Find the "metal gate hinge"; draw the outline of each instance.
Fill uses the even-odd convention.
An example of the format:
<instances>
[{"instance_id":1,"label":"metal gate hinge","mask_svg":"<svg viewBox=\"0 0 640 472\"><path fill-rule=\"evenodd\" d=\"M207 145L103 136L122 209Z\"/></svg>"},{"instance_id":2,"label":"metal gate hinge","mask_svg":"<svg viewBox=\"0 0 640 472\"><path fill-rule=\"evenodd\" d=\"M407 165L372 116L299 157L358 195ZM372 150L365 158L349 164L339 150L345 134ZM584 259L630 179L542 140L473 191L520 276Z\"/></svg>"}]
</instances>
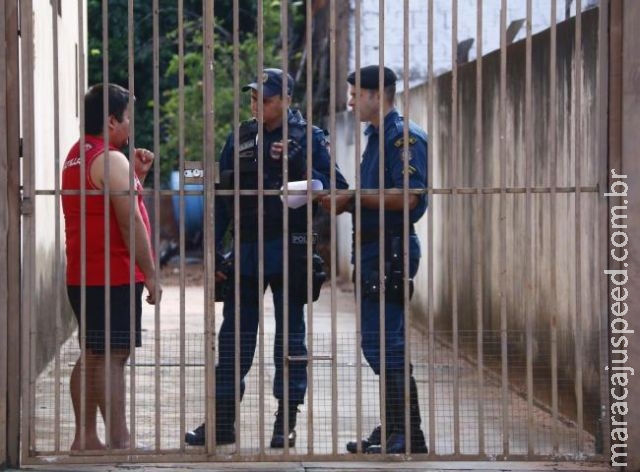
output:
<instances>
[{"instance_id":1,"label":"metal gate hinge","mask_svg":"<svg viewBox=\"0 0 640 472\"><path fill-rule=\"evenodd\" d=\"M32 215L34 210L33 200L29 197L25 197L23 198L22 198L20 207L21 215L25 216Z\"/></svg>"}]
</instances>

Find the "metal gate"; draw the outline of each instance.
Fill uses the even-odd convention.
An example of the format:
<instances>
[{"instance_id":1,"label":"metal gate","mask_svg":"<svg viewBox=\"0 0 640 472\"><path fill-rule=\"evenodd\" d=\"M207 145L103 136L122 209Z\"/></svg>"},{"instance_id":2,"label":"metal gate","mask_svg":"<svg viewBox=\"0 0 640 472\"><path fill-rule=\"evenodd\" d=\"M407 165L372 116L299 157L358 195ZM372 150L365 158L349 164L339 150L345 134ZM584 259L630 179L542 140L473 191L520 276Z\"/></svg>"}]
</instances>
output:
<instances>
[{"instance_id":1,"label":"metal gate","mask_svg":"<svg viewBox=\"0 0 640 472\"><path fill-rule=\"evenodd\" d=\"M413 376L428 453L402 452L416 460L440 458L601 460L609 448L607 362L606 282L599 277L606 264L607 207L599 193L607 184L607 157L602 112L606 107L608 2L465 0L416 2L319 1L270 3L153 1L148 12L137 2L36 2L20 0L21 92L23 151L23 270L21 330L22 463L343 460L380 460L381 455L345 451L345 445L382 424L382 458L392 460L385 442L392 433L384 359L380 377L374 374L361 351L362 272L351 273L352 221L336 212L339 196L354 195L356 223L361 216L364 195L359 164L367 140L355 116L346 110L347 73L373 62L388 65L399 74L397 108L429 135L426 194L429 210L414 226L423 248L413 296L406 280L403 286L405 355L402 396L407 437L416 435L409 425ZM126 420L132 440L126 449L110 446L111 423L99 420L98 433L108 446L103 450L70 450L75 428L68 381L75 361L86 356L66 295L62 200L61 173L67 151L83 132L88 75L100 69L102 77L126 77L125 86L145 99L130 104L129 155L146 146L155 154L153 178L142 192L127 192L132 210L140 193L151 213L156 281L165 287L162 303L143 307L142 347L133 348L125 366ZM221 414L214 366L218 360L223 304L216 301L216 215L220 198L234 200L235 234L241 234L240 199L253 196L260 202L271 197L303 199L307 220L303 241L305 264L290 267L289 216L283 216L284 298L296 280L306 278L306 297L311 297L315 232L328 276L317 302L305 304L304 356L290 351L290 305L283 309L283 422L297 414L295 445L272 448L269 443L278 402L272 394L275 305L269 294L258 299L258 330L251 338L240 338L240 309L234 309L234 346L257 341L255 359L241 387L239 355L233 366L234 443L224 444L214 425ZM295 99L308 123L322 124L330 138L330 186L311 191L312 168L306 169L307 191L291 190L285 169L281 190L245 189L237 176L226 190L219 185L218 158L226 133L236 130L234 159L240 159L238 130L250 105L242 88L268 67L278 67L295 78ZM308 380L303 402L292 411L291 374L301 361ZM401 190L405 208L399 232L406 244L410 233L408 202L413 193L406 179ZM205 421L206 439L202 445L186 445L183 434ZM265 249L259 249L258 291L265 292ZM263 244L269 217L258 213L256 241ZM265 122L264 85L258 85L257 122ZM312 218L312 199L327 196L328 208ZM236 306L247 296L236 276L231 288ZM108 58L126 45L125 63L110 64ZM86 38L99 22L91 14L100 11L102 36ZM407 133L397 146L409 157L411 141ZM338 167L349 181L349 191L338 188ZM81 370L81 397L90 389L86 370ZM312 153L312 127L306 125L307 153ZM112 21L126 18L126 38ZM88 67L92 56L104 58L101 67ZM401 251L403 271L409 268L409 252ZM353 241L359 250L366 235L356 232ZM257 137L258 153L264 152L264 130ZM107 418L115 407L107 397L104 406ZM382 360L389 340L380 334ZM229 244L239 254L240 237ZM238 274L242 263L237 257L232 266ZM385 248L384 230L376 241ZM82 188L81 199L94 194Z\"/></svg>"}]
</instances>

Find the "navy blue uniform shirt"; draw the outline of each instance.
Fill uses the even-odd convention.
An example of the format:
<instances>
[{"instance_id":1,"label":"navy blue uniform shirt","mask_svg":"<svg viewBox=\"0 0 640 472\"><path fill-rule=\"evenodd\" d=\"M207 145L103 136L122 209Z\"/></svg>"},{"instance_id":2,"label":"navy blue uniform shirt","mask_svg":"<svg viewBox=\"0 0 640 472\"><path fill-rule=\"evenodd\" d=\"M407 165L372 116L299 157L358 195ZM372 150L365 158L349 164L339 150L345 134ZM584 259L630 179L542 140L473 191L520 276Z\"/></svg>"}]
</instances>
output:
<instances>
[{"instance_id":1,"label":"navy blue uniform shirt","mask_svg":"<svg viewBox=\"0 0 640 472\"><path fill-rule=\"evenodd\" d=\"M402 189L404 185L403 179L405 150L403 130L405 123L404 118L400 116L396 109L392 109L386 116L384 120L384 159L385 177L384 188L389 189L393 188ZM409 188L414 189L425 189L427 182L427 134L414 123L409 120L409 139L408 154ZM361 163L361 189L380 189L379 172L380 159L379 146L380 133L379 129L370 124L364 131L368 139ZM379 231L379 210L362 208L362 232ZM385 227L401 231L403 220L403 211L385 211ZM427 207L427 195L422 193L419 197L419 203L409 214L410 223L416 223L425 212Z\"/></svg>"},{"instance_id":2,"label":"navy blue uniform shirt","mask_svg":"<svg viewBox=\"0 0 640 472\"><path fill-rule=\"evenodd\" d=\"M283 273L282 217L283 212L287 207L283 204L279 196L265 196L263 222L265 229L264 253L265 257L265 275ZM328 138L322 129L314 126L312 133L312 154L311 158L312 178L321 181L325 189L330 189L330 175L331 163ZM270 131L264 130L263 160L264 164L264 189L279 189L282 184L282 168L279 160L274 166L270 154L271 144L282 140L282 127ZM225 202L226 197L217 197L216 202L216 223L215 234L216 248L220 249L224 234L233 218L232 210ZM257 243L243 243L241 249L241 271L246 275L257 273L258 250ZM289 208L289 232L306 232L306 218L307 212L306 205L294 210ZM230 133L221 154L220 163L220 173L234 169L234 133ZM307 123L298 110L288 110L289 135L291 138L293 128L306 131ZM298 141L303 151L296 157L304 162L296 162L294 167L306 169L308 161L306 154L307 134L299 131L300 138ZM336 188L345 189L349 186L341 173L336 168ZM289 182L300 178L289 173ZM267 226L273 228L274 232L266 231ZM301 179L306 179L306 170Z\"/></svg>"}]
</instances>

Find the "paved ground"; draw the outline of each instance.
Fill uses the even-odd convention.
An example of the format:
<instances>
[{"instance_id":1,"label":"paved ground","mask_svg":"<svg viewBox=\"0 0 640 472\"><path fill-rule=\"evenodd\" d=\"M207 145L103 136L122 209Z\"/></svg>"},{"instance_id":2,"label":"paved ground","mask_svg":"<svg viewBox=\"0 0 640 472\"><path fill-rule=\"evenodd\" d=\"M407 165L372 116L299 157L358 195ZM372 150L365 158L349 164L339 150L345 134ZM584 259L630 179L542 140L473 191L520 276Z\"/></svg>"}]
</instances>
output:
<instances>
[{"instance_id":1,"label":"paved ground","mask_svg":"<svg viewBox=\"0 0 640 472\"><path fill-rule=\"evenodd\" d=\"M265 297L264 362L260 363L260 350L247 380L247 389L241 407L240 444L218 448L214 456L207 455L203 448L186 448L182 442L183 431L200 423L205 416L204 319L204 293L198 268L188 266L184 293L180 289L180 279L174 274L169 277L156 326L152 307L146 307L143 315L144 345L136 351L135 377L135 403L127 403L128 413L134 408L135 433L138 443L157 447L151 462L169 461L175 464L152 465L86 466L89 462L148 462L143 454L136 459L129 457L69 456L67 452L73 432L73 421L67 388L69 371L78 353L76 339L70 339L60 352L57 380L55 362L36 381L35 436L32 447L38 460L50 464L42 471L92 471L101 472L125 470L173 471L204 470L266 471L393 470L514 470L609 470L606 466L582 462L536 463L498 462L503 446L502 415L506 408L510 454L525 455L530 440L537 455L552 455L553 429L557 431L558 456L579 462L595 453L594 438L585 432L580 436L572 422L565 418L554 421L549 411L542 406L533 408L530 415L526 398L509 390L506 404L501 398L502 390L499 380L486 373L481 396L478 390L476 365L462 359L454 359L452 350L439 342L433 351L433 363L429 364L427 336L417 331L412 334L412 357L422 405L423 426L436 460L453 458L479 454L479 436L483 437L485 455L494 459L490 462L429 462L389 456L388 462L353 462L354 457L344 452L344 443L355 437L357 421L356 410L358 392L361 396L362 431L370 430L379 420L377 378L363 365L360 389L356 383L357 345L353 295L346 286L333 291L327 285L308 318L313 335L310 347L319 359L313 363L307 400L299 415L297 444L286 456L267 448L276 404L271 394L273 326L273 307L269 296ZM296 455L343 460L347 462L309 462ZM216 303L216 325L218 330L221 320L221 306ZM242 465L228 460L247 461ZM453 398L459 398L455 409Z\"/></svg>"},{"instance_id":2,"label":"paved ground","mask_svg":"<svg viewBox=\"0 0 640 472\"><path fill-rule=\"evenodd\" d=\"M210 463L205 465L195 464L166 464L162 466L149 465L72 466L25 468L20 470L32 470L40 472L162 472L170 471L175 472L190 472L194 471L223 472L227 471L236 472L350 472L374 471L379 472L394 472L398 470L434 472L468 471L483 472L536 472L541 471L594 472L614 470L605 466L586 463L576 463L572 464L548 462L511 462L489 463L467 462L427 462L394 464L384 463L301 463L284 463L272 464L256 463L249 465Z\"/></svg>"}]
</instances>

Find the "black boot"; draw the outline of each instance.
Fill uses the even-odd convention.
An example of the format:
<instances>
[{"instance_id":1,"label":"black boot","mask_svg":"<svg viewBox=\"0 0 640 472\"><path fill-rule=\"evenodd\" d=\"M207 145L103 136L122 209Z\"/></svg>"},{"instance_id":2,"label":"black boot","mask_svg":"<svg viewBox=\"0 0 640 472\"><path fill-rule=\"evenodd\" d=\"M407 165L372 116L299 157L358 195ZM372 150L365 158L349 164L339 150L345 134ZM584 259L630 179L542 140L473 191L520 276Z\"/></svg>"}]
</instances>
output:
<instances>
[{"instance_id":1,"label":"black boot","mask_svg":"<svg viewBox=\"0 0 640 472\"><path fill-rule=\"evenodd\" d=\"M361 446L361 451L366 452L369 447L375 445L381 445L381 425L377 425L368 437L368 438L360 440ZM357 453L357 441L349 441L346 446L347 451L353 453Z\"/></svg>"},{"instance_id":2,"label":"black boot","mask_svg":"<svg viewBox=\"0 0 640 472\"><path fill-rule=\"evenodd\" d=\"M385 394L387 399L385 407L386 421L386 437L389 438L389 436L394 429L394 419L397 414L394 409L396 406L394 398L396 394L392 382L387 381L387 386ZM369 437L360 441L362 452L368 452L369 447L380 447L382 438L381 424L374 428ZM357 453L357 441L351 441L347 443L346 448L350 453Z\"/></svg>"},{"instance_id":3,"label":"black boot","mask_svg":"<svg viewBox=\"0 0 640 472\"><path fill-rule=\"evenodd\" d=\"M216 404L216 445L226 445L235 443L235 409L233 405L225 403ZM202 446L206 443L205 422L198 427L191 431L185 432L185 442L192 446Z\"/></svg>"},{"instance_id":4,"label":"black boot","mask_svg":"<svg viewBox=\"0 0 640 472\"><path fill-rule=\"evenodd\" d=\"M421 418L418 395L417 385L413 375L410 379L410 415L411 437L411 453L428 453L428 449L426 443L424 434L421 428Z\"/></svg>"},{"instance_id":5,"label":"black boot","mask_svg":"<svg viewBox=\"0 0 640 472\"><path fill-rule=\"evenodd\" d=\"M279 400L274 425L273 433L270 445L271 448L284 448L285 441L284 430L284 419L285 413L284 404L283 400ZM296 434L295 429L298 409L296 404L290 402L288 414L289 415L288 422L289 426L288 443L289 447L295 447Z\"/></svg>"},{"instance_id":6,"label":"black boot","mask_svg":"<svg viewBox=\"0 0 640 472\"><path fill-rule=\"evenodd\" d=\"M387 391L387 420L392 426L392 432L388 437L386 443L386 453L391 454L400 454L405 453L407 449L406 444L405 426L404 390L403 385L398 382L389 381ZM421 420L417 389L417 385L414 378L410 377L410 403L409 407L411 434L411 453L428 453L424 435L421 429ZM373 445L367 448L366 452L375 454L383 452L381 445Z\"/></svg>"}]
</instances>

